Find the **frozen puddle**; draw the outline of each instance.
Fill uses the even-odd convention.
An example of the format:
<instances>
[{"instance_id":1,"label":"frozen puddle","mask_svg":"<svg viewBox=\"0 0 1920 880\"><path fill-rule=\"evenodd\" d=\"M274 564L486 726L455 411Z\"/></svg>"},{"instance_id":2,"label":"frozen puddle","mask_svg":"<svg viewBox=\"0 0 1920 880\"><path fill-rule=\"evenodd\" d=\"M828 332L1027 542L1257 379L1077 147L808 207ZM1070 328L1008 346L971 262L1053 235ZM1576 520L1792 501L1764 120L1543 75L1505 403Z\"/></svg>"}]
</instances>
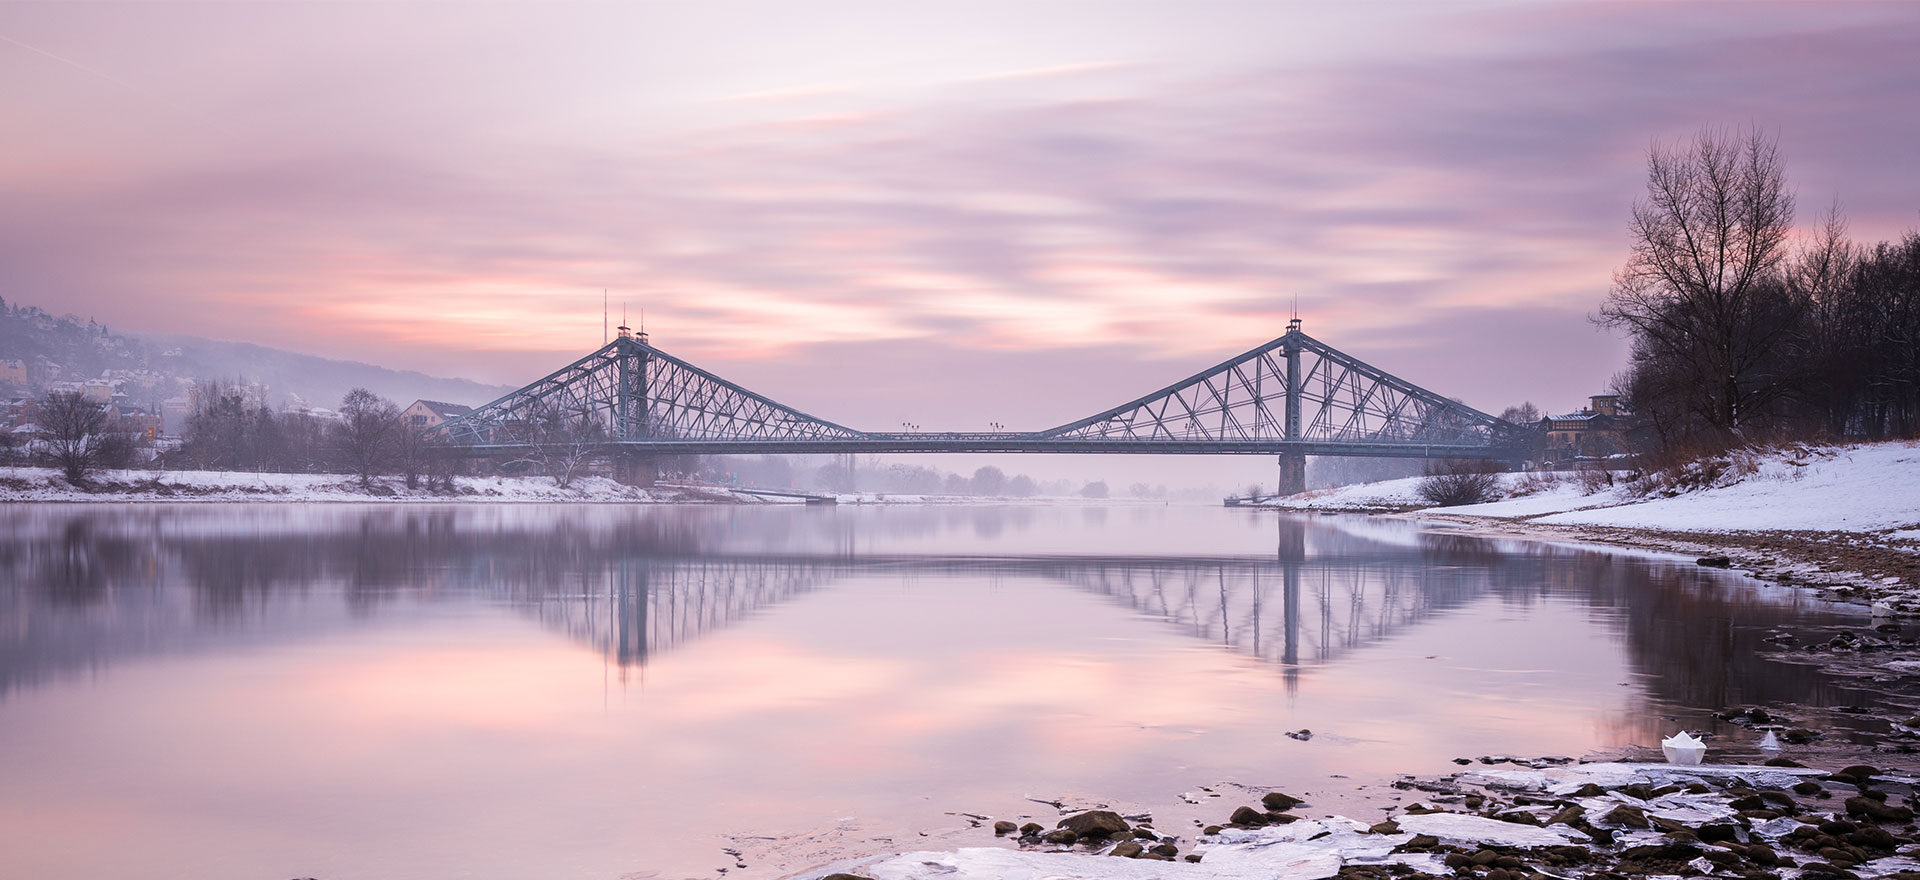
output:
<instances>
[{"instance_id":1,"label":"frozen puddle","mask_svg":"<svg viewBox=\"0 0 1920 880\"><path fill-rule=\"evenodd\" d=\"M1447 872L1441 857L1428 853L1392 853L1393 849L1424 833L1448 842L1520 847L1555 846L1585 842L1587 836L1568 828L1539 828L1463 814L1437 813L1400 817L1401 834L1370 834L1366 825L1340 817L1300 821L1277 827L1224 830L1194 851L1203 857L1199 863L1144 861L1081 853L1045 853L992 848L969 848L951 852L915 852L888 858L866 867L875 880L1157 880L1164 877L1197 880L1325 880L1349 864L1403 864L1425 873Z\"/></svg>"}]
</instances>

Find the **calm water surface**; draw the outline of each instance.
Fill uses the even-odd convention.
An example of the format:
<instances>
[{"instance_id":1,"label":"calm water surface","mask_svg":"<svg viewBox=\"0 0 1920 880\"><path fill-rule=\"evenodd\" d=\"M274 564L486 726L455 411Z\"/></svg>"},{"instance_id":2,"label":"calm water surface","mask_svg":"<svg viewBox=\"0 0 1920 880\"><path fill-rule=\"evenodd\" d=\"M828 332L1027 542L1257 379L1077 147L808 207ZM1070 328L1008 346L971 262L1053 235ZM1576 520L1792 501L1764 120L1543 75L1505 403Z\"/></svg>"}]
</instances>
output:
<instances>
[{"instance_id":1,"label":"calm water surface","mask_svg":"<svg viewBox=\"0 0 1920 880\"><path fill-rule=\"evenodd\" d=\"M772 877L851 854L989 842L963 815L1053 817L1035 798L1151 810L1170 833L1244 802L1235 784L1309 793L1321 813L1361 795L1386 800L1394 773L1446 773L1456 755L1563 754L1648 743L1723 706L1785 702L1836 705L1872 700L1808 668L1767 659L1760 638L1773 630L1864 624L1857 615L1739 577L1665 559L1425 532L1405 523L1190 507L711 508L592 506L13 505L0 513L0 877L30 878L602 878ZM1229 795L1194 807L1180 797L1205 785Z\"/></svg>"}]
</instances>

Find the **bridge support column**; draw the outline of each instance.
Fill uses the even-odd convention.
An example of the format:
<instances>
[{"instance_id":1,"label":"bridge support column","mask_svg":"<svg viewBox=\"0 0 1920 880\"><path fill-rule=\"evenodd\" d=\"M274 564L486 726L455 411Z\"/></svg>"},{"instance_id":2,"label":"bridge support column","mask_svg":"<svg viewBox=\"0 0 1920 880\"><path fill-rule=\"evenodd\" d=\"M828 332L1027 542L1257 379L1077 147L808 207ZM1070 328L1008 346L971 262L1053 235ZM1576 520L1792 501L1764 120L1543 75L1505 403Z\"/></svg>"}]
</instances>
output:
<instances>
[{"instance_id":1,"label":"bridge support column","mask_svg":"<svg viewBox=\"0 0 1920 880\"><path fill-rule=\"evenodd\" d=\"M634 452L615 452L613 456L614 480L628 486L649 487L654 485L658 476L657 460L654 455Z\"/></svg>"},{"instance_id":2,"label":"bridge support column","mask_svg":"<svg viewBox=\"0 0 1920 880\"><path fill-rule=\"evenodd\" d=\"M1306 491L1306 458L1304 454L1296 453L1283 453L1278 457L1279 471L1276 495L1294 495Z\"/></svg>"},{"instance_id":3,"label":"bridge support column","mask_svg":"<svg viewBox=\"0 0 1920 880\"><path fill-rule=\"evenodd\" d=\"M1297 693L1300 672L1299 649L1301 571L1305 558L1305 544L1306 522L1301 518L1284 516L1278 518L1278 538L1277 557L1283 572L1283 613L1284 635L1281 660L1285 668L1284 678L1289 694Z\"/></svg>"}]
</instances>

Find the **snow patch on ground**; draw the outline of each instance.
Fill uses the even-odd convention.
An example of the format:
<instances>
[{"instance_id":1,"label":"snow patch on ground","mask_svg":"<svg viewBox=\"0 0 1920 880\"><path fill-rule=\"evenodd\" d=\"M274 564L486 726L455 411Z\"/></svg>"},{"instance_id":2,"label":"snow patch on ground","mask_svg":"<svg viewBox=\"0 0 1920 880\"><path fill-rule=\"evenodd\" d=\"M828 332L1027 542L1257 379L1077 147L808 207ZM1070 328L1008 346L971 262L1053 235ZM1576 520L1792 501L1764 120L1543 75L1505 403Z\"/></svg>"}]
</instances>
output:
<instances>
[{"instance_id":1,"label":"snow patch on ground","mask_svg":"<svg viewBox=\"0 0 1920 880\"><path fill-rule=\"evenodd\" d=\"M1262 506L1293 510L1320 511L1396 511L1422 507L1427 504L1418 494L1418 487L1422 478L1413 477L1309 491L1301 494L1262 502Z\"/></svg>"},{"instance_id":2,"label":"snow patch on ground","mask_svg":"<svg viewBox=\"0 0 1920 880\"><path fill-rule=\"evenodd\" d=\"M1888 537L1904 540L1920 539L1920 445L1906 441L1833 447L1788 449L1755 454L1698 490L1668 490L1650 497L1634 498L1622 484L1624 475L1616 475L1616 486L1586 495L1570 472L1529 495L1511 495L1528 481L1518 474L1500 474L1499 491L1509 496L1487 504L1431 509L1459 515L1524 519L1547 524L1626 527L1682 531L1807 530L1867 532L1893 530ZM1318 491L1268 502L1268 506L1300 510L1402 510L1426 508L1417 491L1422 478L1416 477Z\"/></svg>"},{"instance_id":3,"label":"snow patch on ground","mask_svg":"<svg viewBox=\"0 0 1920 880\"><path fill-rule=\"evenodd\" d=\"M1832 457L1797 456L1784 451L1761 458L1758 470L1733 482L1692 492L1540 517L1543 524L1596 525L1682 530L1818 530L1873 531L1920 526L1920 444L1884 443L1836 448Z\"/></svg>"}]
</instances>

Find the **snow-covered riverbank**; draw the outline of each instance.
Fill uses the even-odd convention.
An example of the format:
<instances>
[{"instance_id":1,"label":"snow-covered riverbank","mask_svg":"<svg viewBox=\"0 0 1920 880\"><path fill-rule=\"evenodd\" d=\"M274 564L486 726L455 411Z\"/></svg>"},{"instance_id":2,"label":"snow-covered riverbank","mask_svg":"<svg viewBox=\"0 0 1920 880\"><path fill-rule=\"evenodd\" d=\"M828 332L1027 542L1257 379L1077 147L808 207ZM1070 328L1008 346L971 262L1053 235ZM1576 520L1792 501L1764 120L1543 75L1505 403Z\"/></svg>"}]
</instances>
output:
<instances>
[{"instance_id":1,"label":"snow-covered riverbank","mask_svg":"<svg viewBox=\"0 0 1920 880\"><path fill-rule=\"evenodd\" d=\"M335 502L425 502L478 501L492 502L763 503L762 499L715 488L683 486L640 488L601 477L577 478L564 490L548 477L454 477L452 492L424 488L408 489L400 478L381 478L371 492L362 488L355 476L338 474L290 474L202 471L107 470L97 473L86 488L73 487L54 469L19 467L0 469L0 502L183 502L208 501Z\"/></svg>"},{"instance_id":2,"label":"snow-covered riverbank","mask_svg":"<svg viewBox=\"0 0 1920 880\"><path fill-rule=\"evenodd\" d=\"M541 476L453 477L453 490L406 487L403 480L393 477L377 478L371 491L361 487L356 477L342 474L294 474L204 471L107 470L96 473L85 488L71 486L55 469L32 467L0 467L0 502L107 503L130 502L237 502L344 503L395 502L438 503L461 502L509 503L520 502L800 504L827 499L839 504L1084 503L1084 499L1049 497L1020 498L862 493L819 494L783 489L777 494L701 484L664 482L652 487L629 486L604 477L579 477L562 489L552 478Z\"/></svg>"},{"instance_id":3,"label":"snow-covered riverbank","mask_svg":"<svg viewBox=\"0 0 1920 880\"><path fill-rule=\"evenodd\" d=\"M1882 602L1904 611L1920 612L1920 443L1894 442L1832 447L1790 447L1763 453L1741 454L1649 486L1629 487L1618 474L1611 485L1591 486L1572 473L1539 477L1523 474L1500 474L1500 501L1447 508L1426 508L1418 493L1421 477L1350 486L1271 501L1266 506L1291 510L1377 512L1442 523L1470 531L1517 537L1593 541L1709 557L1726 555L1728 564L1767 578L1821 588L1837 598L1870 603Z\"/></svg>"}]
</instances>

